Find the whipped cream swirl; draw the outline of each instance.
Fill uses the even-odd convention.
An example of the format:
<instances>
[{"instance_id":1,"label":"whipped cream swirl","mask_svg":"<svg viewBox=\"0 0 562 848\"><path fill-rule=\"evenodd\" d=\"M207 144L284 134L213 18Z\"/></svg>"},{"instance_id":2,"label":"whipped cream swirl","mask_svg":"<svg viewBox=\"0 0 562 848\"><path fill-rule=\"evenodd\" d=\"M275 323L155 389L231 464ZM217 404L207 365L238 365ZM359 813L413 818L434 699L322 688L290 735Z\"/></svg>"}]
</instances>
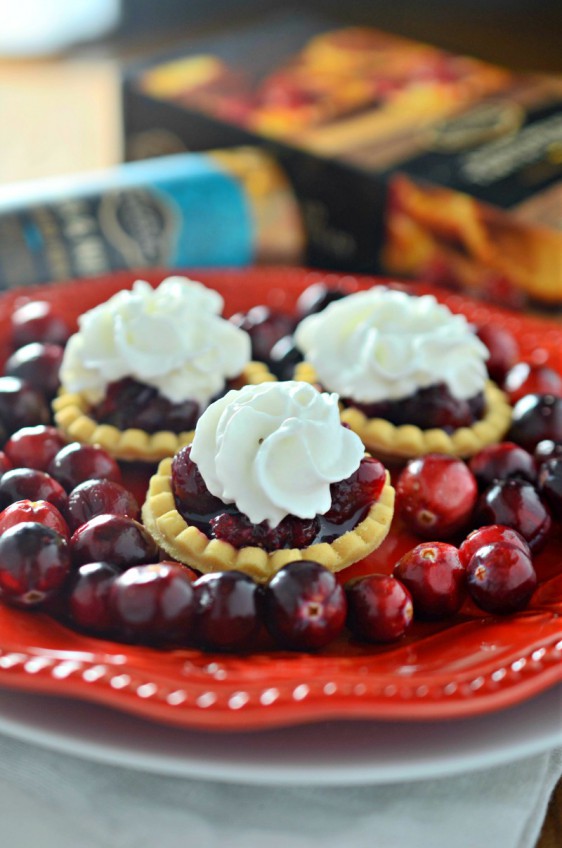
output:
<instances>
[{"instance_id":1,"label":"whipped cream swirl","mask_svg":"<svg viewBox=\"0 0 562 848\"><path fill-rule=\"evenodd\" d=\"M486 362L488 350L472 330L464 315L455 315L431 295L415 296L381 287L375 287L367 291L355 293L333 303L321 312L305 318L298 327L295 336L296 344L314 368L323 387L344 397L365 403L405 398L424 388L444 382L456 399L469 399L482 390L487 378Z\"/></svg>"},{"instance_id":2,"label":"whipped cream swirl","mask_svg":"<svg viewBox=\"0 0 562 848\"><path fill-rule=\"evenodd\" d=\"M304 519L327 512L331 505L330 484L347 478L357 469L365 450L358 436L341 425L336 394L320 393L309 384L293 381L245 387L238 391L233 390L209 406L198 421L190 456L196 464L210 492L226 503L232 503L256 525L266 519L273 528L290 513Z\"/></svg>"},{"instance_id":3,"label":"whipped cream swirl","mask_svg":"<svg viewBox=\"0 0 562 848\"><path fill-rule=\"evenodd\" d=\"M240 375L250 358L251 343L246 333L221 317L223 298L215 291L184 277L169 277L155 289L143 280L136 281L131 290L120 291L108 300L85 313L78 319L79 331L68 341L61 368L61 381L67 391L83 392L92 404L103 398L108 384L128 376L155 388L173 404L192 399L204 408L213 396L223 389L226 380Z\"/></svg>"}]
</instances>

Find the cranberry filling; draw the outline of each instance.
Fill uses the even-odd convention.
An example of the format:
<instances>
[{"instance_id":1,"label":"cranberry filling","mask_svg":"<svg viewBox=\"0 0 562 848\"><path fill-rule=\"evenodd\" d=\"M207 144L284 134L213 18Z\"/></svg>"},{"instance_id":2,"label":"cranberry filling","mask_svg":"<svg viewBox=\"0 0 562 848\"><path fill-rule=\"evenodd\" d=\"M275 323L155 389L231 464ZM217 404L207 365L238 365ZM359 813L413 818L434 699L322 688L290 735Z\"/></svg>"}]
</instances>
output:
<instances>
[{"instance_id":1,"label":"cranberry filling","mask_svg":"<svg viewBox=\"0 0 562 848\"><path fill-rule=\"evenodd\" d=\"M269 552L285 548L303 548L319 542L331 542L353 528L364 519L372 503L380 497L385 481L385 468L377 459L364 458L357 470L349 478L331 485L332 507L325 515L318 515L311 519L301 519L293 515L288 515L273 529L267 521L254 524L232 504L225 504L210 494L195 464L190 457L191 449L189 445L177 454L172 464L172 489L177 509L189 524L195 526L210 539L216 538L228 542L238 549L247 546L257 546Z\"/></svg>"},{"instance_id":2,"label":"cranberry filling","mask_svg":"<svg viewBox=\"0 0 562 848\"><path fill-rule=\"evenodd\" d=\"M171 431L175 433L193 430L201 412L199 405L193 399L175 404L161 395L157 389L130 378L126 378L109 385L103 400L92 408L93 417L100 423L110 424L121 430L130 428L141 429L151 434L163 430ZM226 392L230 386L226 385L224 391L211 400L215 400Z\"/></svg>"},{"instance_id":3,"label":"cranberry filling","mask_svg":"<svg viewBox=\"0 0 562 848\"><path fill-rule=\"evenodd\" d=\"M341 399L345 406L357 408L369 418L382 418L396 425L413 424L423 430L438 428L450 433L461 427L470 426L476 421L482 418L485 410L485 400L482 392L467 400L460 400L454 397L444 382L420 389L409 397L372 403L362 403L349 399Z\"/></svg>"}]
</instances>

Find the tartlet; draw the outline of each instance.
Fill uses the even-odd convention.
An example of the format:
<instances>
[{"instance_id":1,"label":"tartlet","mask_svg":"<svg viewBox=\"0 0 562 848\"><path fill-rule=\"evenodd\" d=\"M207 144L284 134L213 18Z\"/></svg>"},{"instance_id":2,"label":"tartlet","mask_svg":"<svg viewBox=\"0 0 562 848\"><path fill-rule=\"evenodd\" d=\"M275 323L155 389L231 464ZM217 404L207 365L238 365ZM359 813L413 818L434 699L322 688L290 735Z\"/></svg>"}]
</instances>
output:
<instances>
[{"instance_id":1,"label":"tartlet","mask_svg":"<svg viewBox=\"0 0 562 848\"><path fill-rule=\"evenodd\" d=\"M120 460L155 462L174 453L193 439L195 419L215 397L233 388L276 380L264 364L250 360L250 340L244 332L219 316L224 302L218 293L186 278L169 277L156 290L143 281L136 281L131 291L123 291L81 316L78 331L68 342L61 368L61 388L52 406L55 424L66 438L86 444L98 445ZM136 419L146 420L149 403L155 408L150 427L137 425ZM168 417L158 415L163 406ZM111 406L112 391L117 400Z\"/></svg>"},{"instance_id":2,"label":"tartlet","mask_svg":"<svg viewBox=\"0 0 562 848\"><path fill-rule=\"evenodd\" d=\"M504 437L511 423L512 410L504 393L488 378L486 366L487 351L463 316L453 314L432 296L418 297L376 286L369 291L350 295L329 305L323 312L303 319L295 334L296 343L305 358L295 369L295 379L315 385L322 390L339 392L341 399L341 420L360 436L367 450L388 462L400 462L434 452L467 458ZM432 426L432 418L446 422L443 426ZM459 393L456 380L463 384Z\"/></svg>"},{"instance_id":3,"label":"tartlet","mask_svg":"<svg viewBox=\"0 0 562 848\"><path fill-rule=\"evenodd\" d=\"M394 492L389 475L380 462L365 457L360 440L338 421L337 397L318 393L305 383L288 382L246 388L238 392L231 392L211 406L200 419L192 448L186 448L181 461L194 461L187 455L194 451L200 464L196 469L202 475L213 449L220 458L223 447L230 444L228 430L235 415L244 403L259 405L265 396L292 394L305 406L314 404L316 395L325 422L330 417L330 438L335 434L334 454L344 476L339 481L330 456L319 475L332 473L333 483L310 483L307 489L326 504L322 512L316 512L315 501L299 505L300 515L278 508L279 495L272 506L268 506L268 487L257 484L254 492L250 491L256 480L267 479L267 470L275 466L266 460L272 444L280 445L277 470L283 482L287 503L293 498L291 474L312 474L317 465L317 457L300 456L299 466L284 474L288 466L288 442L278 436L287 420L295 421L295 416L275 413L264 423L263 409L258 410L259 426L265 435L255 440L255 451L236 497L218 498L216 516L221 517L221 508L257 530L266 526L266 532L280 525L263 518L269 509L275 519L301 521L307 526L325 516L329 519L334 506L329 493L335 493L334 485L345 486L366 462L376 463L380 470L380 477L373 489L373 499L369 502L349 503L352 520L343 519L338 528L329 520L330 534L323 538L321 533L300 548L290 545L271 550L259 544L244 544L239 546L224 538L216 538L182 507L174 486L173 469L178 457L164 459L151 479L142 512L143 523L156 542L170 557L204 572L240 570L263 583L287 563L302 559L316 561L335 573L365 557L379 546L387 536L393 516ZM212 473L203 481L214 499L219 489L224 493L240 474L235 468L226 483L217 483ZM215 433L209 440L208 450L197 442L202 430L213 416L219 434L215 445ZM307 441L301 432L309 425L306 421L303 426L291 424L301 445ZM250 423L243 429L253 437L256 417L250 408ZM266 459L258 469L261 448ZM204 524L209 528L214 525L206 514ZM241 444L238 454L247 454L246 446ZM318 438L315 444L320 451L322 438ZM328 428L322 434L328 438Z\"/></svg>"}]
</instances>

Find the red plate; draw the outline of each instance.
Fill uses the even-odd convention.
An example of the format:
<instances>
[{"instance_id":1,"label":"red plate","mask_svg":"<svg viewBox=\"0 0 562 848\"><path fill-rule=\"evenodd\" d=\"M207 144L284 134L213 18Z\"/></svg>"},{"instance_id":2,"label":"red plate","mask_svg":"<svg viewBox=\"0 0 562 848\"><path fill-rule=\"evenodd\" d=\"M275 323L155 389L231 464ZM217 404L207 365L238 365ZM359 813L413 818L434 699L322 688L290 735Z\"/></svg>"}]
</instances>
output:
<instances>
[{"instance_id":1,"label":"red plate","mask_svg":"<svg viewBox=\"0 0 562 848\"><path fill-rule=\"evenodd\" d=\"M164 651L94 639L71 631L45 615L0 607L0 683L6 686L91 700L162 722L209 729L257 729L331 718L407 719L414 720L466 717L513 705L562 680L562 558L559 534L536 560L540 584L526 612L506 617L488 616L467 603L457 617L440 624L417 624L408 639L391 648L361 645L344 638L317 655L265 651L249 656L211 655L192 650ZM198 272L193 276L218 289L225 296L227 314L262 302L292 310L299 293L310 283L324 278L334 283L345 278L297 269L258 269L228 272ZM562 372L562 326L498 309L420 284L415 292L433 291L454 311L463 311L472 321L501 323L518 337L524 359L547 362ZM7 356L8 320L14 304L34 296L50 300L71 319L130 284L137 276L127 272L112 277L8 293L0 297L0 357ZM375 554L345 572L346 577L372 570L390 571L399 554L418 542L395 522L389 538ZM371 285L374 279L347 277L350 290ZM140 274L153 283L161 280L166 273L153 271Z\"/></svg>"}]
</instances>

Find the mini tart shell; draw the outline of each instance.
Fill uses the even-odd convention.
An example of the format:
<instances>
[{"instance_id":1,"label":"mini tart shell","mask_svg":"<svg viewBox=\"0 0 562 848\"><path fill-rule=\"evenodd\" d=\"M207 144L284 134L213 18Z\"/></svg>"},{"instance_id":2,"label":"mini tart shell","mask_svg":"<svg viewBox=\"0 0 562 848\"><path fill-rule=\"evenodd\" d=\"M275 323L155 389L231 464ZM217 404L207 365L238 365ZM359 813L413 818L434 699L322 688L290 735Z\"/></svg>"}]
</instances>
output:
<instances>
[{"instance_id":1,"label":"mini tart shell","mask_svg":"<svg viewBox=\"0 0 562 848\"><path fill-rule=\"evenodd\" d=\"M440 453L462 458L469 458L487 446L501 441L511 425L512 409L504 393L490 380L484 386L486 409L484 417L469 427L461 427L449 434L445 430L438 428L424 430L414 425L395 425L385 419L368 417L355 407L341 407L340 419L361 437L366 449L379 458L389 462L399 462L433 453ZM314 384L318 382L315 370L309 362L302 362L296 366L294 379Z\"/></svg>"},{"instance_id":2,"label":"mini tart shell","mask_svg":"<svg viewBox=\"0 0 562 848\"><path fill-rule=\"evenodd\" d=\"M196 527L187 523L176 507L171 485L171 457L162 461L150 481L146 500L142 509L142 519L146 528L158 545L175 560L187 564L204 573L234 570L245 572L259 582L266 582L281 568L289 562L303 559L318 562L334 573L365 557L379 546L388 535L393 515L395 494L387 471L385 484L378 500L372 504L366 517L351 530L345 533L333 542L313 544L304 549L281 549L270 553L258 547L248 546L239 549L227 542L209 538Z\"/></svg>"},{"instance_id":3,"label":"mini tart shell","mask_svg":"<svg viewBox=\"0 0 562 848\"><path fill-rule=\"evenodd\" d=\"M68 440L101 447L116 459L132 461L157 462L163 458L172 456L182 447L191 443L194 436L194 430L177 433L164 430L151 434L141 429L131 428L121 430L112 425L97 422L90 414L91 405L83 393L71 393L62 388L52 405L55 424L59 430ZM277 380L263 363L250 360L240 376L231 382L231 388L237 389L249 384L255 385Z\"/></svg>"}]
</instances>

